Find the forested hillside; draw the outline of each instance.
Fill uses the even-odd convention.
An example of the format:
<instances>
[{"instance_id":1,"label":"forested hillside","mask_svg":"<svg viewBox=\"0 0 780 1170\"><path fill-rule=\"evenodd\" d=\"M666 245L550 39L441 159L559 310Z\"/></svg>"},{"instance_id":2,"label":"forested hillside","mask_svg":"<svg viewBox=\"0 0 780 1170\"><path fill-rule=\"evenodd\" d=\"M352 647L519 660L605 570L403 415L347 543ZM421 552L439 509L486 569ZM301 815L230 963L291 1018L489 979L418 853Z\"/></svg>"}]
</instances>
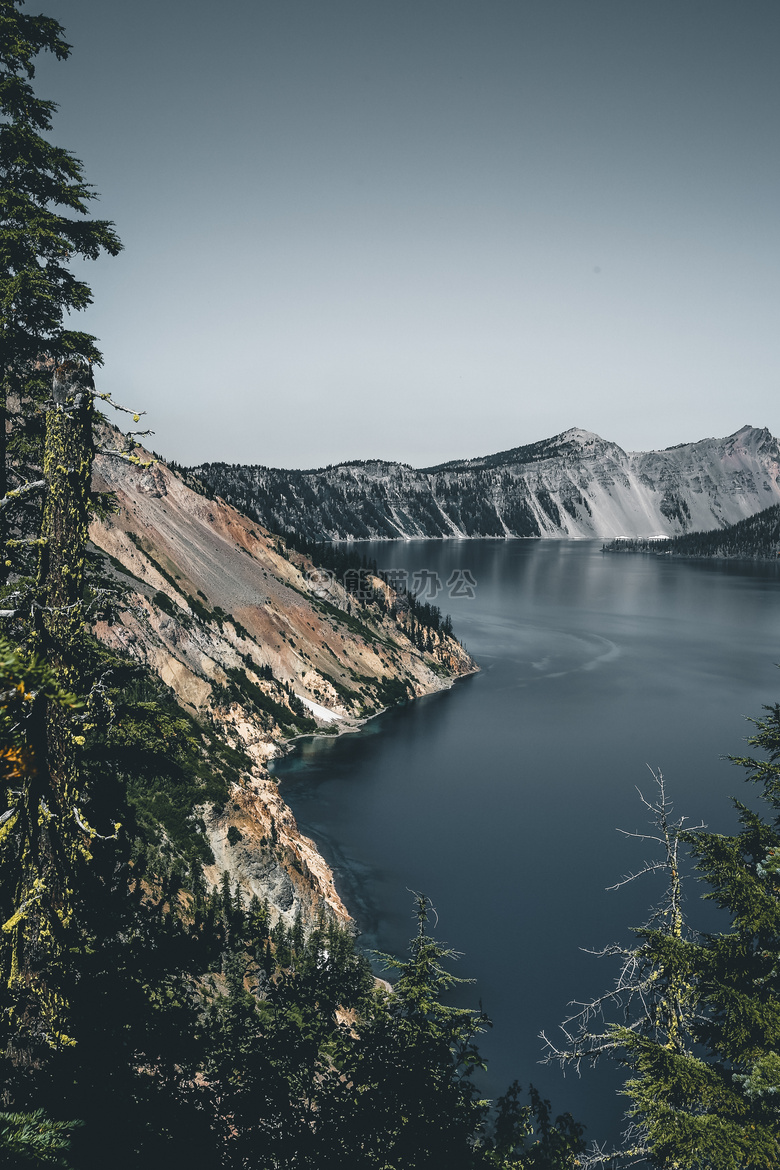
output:
<instances>
[{"instance_id":1,"label":"forested hillside","mask_svg":"<svg viewBox=\"0 0 780 1170\"><path fill-rule=\"evenodd\" d=\"M356 718L447 681L471 665L438 611L395 593L365 564L349 589L315 573L306 555L228 507L215 508L138 446L145 431L121 436L98 416L112 404L93 376L102 359L93 336L65 328L71 314L90 304L91 292L68 265L121 249L112 223L88 218L92 190L77 159L48 142L54 105L36 97L31 83L38 53L66 60L71 51L56 20L26 13L20 0L0 0L0 233L3 366L0 483L0 945L0 1166L92 1170L432 1170L562 1170L614 1161L612 1153L583 1156L582 1126L515 1082L495 1104L480 1099L474 1082L483 1010L452 1005L454 953L431 936L428 899L414 894L416 928L406 957L378 956L392 988L375 978L324 878L316 900L263 898L250 881L284 873L295 889L312 888L314 859L271 794L256 784L263 756L298 733L327 730L334 717ZM684 833L657 809L671 882L668 910L622 957L631 982L617 988L618 1021L594 1037L591 1005L563 1063L611 1051L626 1067L632 1130L617 1159L685 1170L755 1170L778 1165L780 880L780 708L772 707L752 738L761 758L741 760L772 811L767 820L738 804L742 827L734 837ZM678 844L687 843L712 894L731 918L723 935L694 935L682 922ZM233 850L257 862L251 873L222 863ZM251 822L265 831L248 845L244 833Z\"/></svg>"},{"instance_id":2,"label":"forested hillside","mask_svg":"<svg viewBox=\"0 0 780 1170\"><path fill-rule=\"evenodd\" d=\"M689 557L714 557L775 560L780 557L780 505L774 505L752 516L721 529L687 533L664 540L618 539L604 546L604 552L626 552L637 551Z\"/></svg>"}]
</instances>

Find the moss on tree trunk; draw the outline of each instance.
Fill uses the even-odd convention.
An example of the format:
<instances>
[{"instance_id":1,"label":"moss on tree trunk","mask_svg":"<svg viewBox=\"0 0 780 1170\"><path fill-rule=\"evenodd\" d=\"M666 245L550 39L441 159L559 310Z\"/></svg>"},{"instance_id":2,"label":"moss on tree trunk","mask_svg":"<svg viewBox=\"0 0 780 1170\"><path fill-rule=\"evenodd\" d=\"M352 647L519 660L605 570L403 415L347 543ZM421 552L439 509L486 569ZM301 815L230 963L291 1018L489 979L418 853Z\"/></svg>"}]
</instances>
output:
<instances>
[{"instance_id":1,"label":"moss on tree trunk","mask_svg":"<svg viewBox=\"0 0 780 1170\"><path fill-rule=\"evenodd\" d=\"M17 1001L17 1043L22 1063L35 1062L38 1047L68 1044L68 994L63 982L68 953L76 943L73 893L78 866L89 856L90 835L79 812L82 784L80 723L74 721L73 706L41 693L31 695L32 709L26 724L30 754L14 822L15 865L18 878L14 903L17 912L2 925L5 979ZM83 687L84 579L93 453L93 382L89 366L67 362L55 370L51 406L47 413L44 456L45 499L42 520L36 615L36 648L61 690L78 693Z\"/></svg>"}]
</instances>

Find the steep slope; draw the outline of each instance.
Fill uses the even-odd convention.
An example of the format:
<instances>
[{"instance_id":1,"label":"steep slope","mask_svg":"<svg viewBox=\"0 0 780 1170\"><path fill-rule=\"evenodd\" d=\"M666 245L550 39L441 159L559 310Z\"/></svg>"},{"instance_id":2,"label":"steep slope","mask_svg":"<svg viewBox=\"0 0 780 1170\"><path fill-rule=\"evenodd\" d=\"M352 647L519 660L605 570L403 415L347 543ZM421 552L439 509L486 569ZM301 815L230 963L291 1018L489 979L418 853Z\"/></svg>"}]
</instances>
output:
<instances>
[{"instance_id":1,"label":"steep slope","mask_svg":"<svg viewBox=\"0 0 780 1170\"><path fill-rule=\"evenodd\" d=\"M604 546L604 551L614 552L637 551L692 557L734 558L777 561L780 556L780 505L774 505L752 516L724 528L700 532L693 532L663 540L616 540Z\"/></svg>"},{"instance_id":2,"label":"steep slope","mask_svg":"<svg viewBox=\"0 0 780 1170\"><path fill-rule=\"evenodd\" d=\"M91 542L103 553L124 596L110 617L96 622L93 631L108 646L149 666L175 693L180 704L201 720L212 724L251 760L251 767L233 787L228 805L205 812L215 863L207 875L215 885L226 869L247 893L268 899L275 912L291 919L300 910L310 922L322 908L342 919L348 918L328 868L312 842L302 836L264 765L295 735L349 731L392 701L437 690L477 668L459 644L442 630L428 632L425 653L414 644L409 602L376 578L369 578L370 592L363 600L348 593L338 582L315 572L311 563L229 506L198 495L161 462L146 468L101 455L96 462L94 489L113 492L117 511L91 526Z\"/></svg>"},{"instance_id":3,"label":"steep slope","mask_svg":"<svg viewBox=\"0 0 780 1170\"><path fill-rule=\"evenodd\" d=\"M478 459L455 461L419 471L403 464L378 461L349 463L314 471L286 471L254 466L206 464L192 470L211 494L222 497L268 526L318 540L496 537L599 537L668 535L732 523L780 501L780 446L768 430L747 426L725 439L711 439L647 453L630 453L588 431L574 428L548 440Z\"/></svg>"}]
</instances>

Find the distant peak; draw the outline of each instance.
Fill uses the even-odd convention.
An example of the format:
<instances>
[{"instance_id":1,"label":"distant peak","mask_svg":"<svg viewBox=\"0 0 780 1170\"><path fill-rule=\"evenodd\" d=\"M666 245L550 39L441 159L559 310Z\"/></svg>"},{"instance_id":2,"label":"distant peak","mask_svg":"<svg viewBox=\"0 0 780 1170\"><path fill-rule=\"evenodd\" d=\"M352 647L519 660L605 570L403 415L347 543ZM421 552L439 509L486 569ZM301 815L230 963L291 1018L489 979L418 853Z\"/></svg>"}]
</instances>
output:
<instances>
[{"instance_id":1,"label":"distant peak","mask_svg":"<svg viewBox=\"0 0 780 1170\"><path fill-rule=\"evenodd\" d=\"M749 435L766 436L772 434L767 427L756 427L746 424L737 431L730 437L735 438L739 436Z\"/></svg>"},{"instance_id":2,"label":"distant peak","mask_svg":"<svg viewBox=\"0 0 780 1170\"><path fill-rule=\"evenodd\" d=\"M573 427L556 436L550 441L555 442L559 441L576 442L584 444L588 443L597 442L601 443L605 441L600 436L593 432L577 427Z\"/></svg>"},{"instance_id":3,"label":"distant peak","mask_svg":"<svg viewBox=\"0 0 780 1170\"><path fill-rule=\"evenodd\" d=\"M734 441L736 440L760 442L772 437L771 433L767 427L759 428L749 425L745 425L728 437L727 441Z\"/></svg>"}]
</instances>

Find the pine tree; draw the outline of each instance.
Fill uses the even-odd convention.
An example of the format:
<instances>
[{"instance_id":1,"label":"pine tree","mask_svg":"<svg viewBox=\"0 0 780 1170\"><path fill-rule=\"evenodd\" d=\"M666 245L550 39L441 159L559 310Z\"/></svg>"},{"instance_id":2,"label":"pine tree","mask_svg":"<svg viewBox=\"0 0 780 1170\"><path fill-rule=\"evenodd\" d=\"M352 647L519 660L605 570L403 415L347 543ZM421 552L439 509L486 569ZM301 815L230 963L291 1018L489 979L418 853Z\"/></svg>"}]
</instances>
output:
<instances>
[{"instance_id":1,"label":"pine tree","mask_svg":"<svg viewBox=\"0 0 780 1170\"><path fill-rule=\"evenodd\" d=\"M443 964L456 953L440 945L426 930L430 908L426 898L416 895L418 930L410 945L410 956L406 961L383 955L387 967L399 973L392 992L375 1006L365 1024L359 1024L357 1038L345 1036L338 1064L342 1077L341 1085L334 1085L332 1098L323 1103L323 1139L331 1141L333 1165L339 1160L363 1168L402 1167L407 1170L438 1165L463 1170L482 1164L482 1156L474 1144L487 1112L487 1103L479 1100L470 1074L482 1065L474 1042L477 1034L489 1023L483 1012L448 1006L443 1001L444 992L462 981L450 973Z\"/></svg>"},{"instance_id":2,"label":"pine tree","mask_svg":"<svg viewBox=\"0 0 780 1170\"><path fill-rule=\"evenodd\" d=\"M491 1134L486 1141L486 1165L502 1170L572 1170L582 1164L578 1156L586 1148L582 1136L584 1127L569 1114L560 1115L552 1122L550 1102L542 1098L533 1085L529 1085L529 1104L520 1104L520 1085L515 1081L498 1101L496 1115Z\"/></svg>"},{"instance_id":3,"label":"pine tree","mask_svg":"<svg viewBox=\"0 0 780 1170\"><path fill-rule=\"evenodd\" d=\"M96 258L102 251L115 255L121 246L109 222L86 219L87 205L94 195L75 156L47 141L55 104L36 97L32 87L35 57L47 51L64 61L70 50L55 19L23 13L21 0L0 0L0 323L2 327L0 409L0 516L39 488L45 495L40 534L34 545L40 550L37 585L33 599L35 648L45 659L60 692L71 694L70 703L41 689L23 721L27 765L21 785L7 794L15 808L6 826L7 847L15 854L16 864L2 873L2 899L15 907L2 932L7 944L0 948L3 980L18 1031L17 1040L28 1061L37 1044L61 1046L70 1042L67 1004L64 997L64 969L77 932L74 898L80 867L88 861L96 831L85 820L81 748L85 740L72 695L82 690L84 564L91 497L93 391L91 363L101 361L93 336L64 328L65 315L91 303L90 288L67 267L74 258ZM22 413L25 401L39 392L48 383L45 443L39 480L25 481L25 467L8 470L6 443L8 410ZM0 552L5 574L12 565L5 547Z\"/></svg>"},{"instance_id":4,"label":"pine tree","mask_svg":"<svg viewBox=\"0 0 780 1170\"><path fill-rule=\"evenodd\" d=\"M650 1166L680 1170L768 1170L780 1163L780 752L780 705L769 706L748 743L763 750L767 758L733 757L733 762L745 768L773 813L767 820L739 801L734 801L742 828L734 835L714 834L671 821L663 786L654 810L656 836L666 856L646 869L665 869L670 880L666 899L650 924L638 932L637 946L606 948L604 953L621 956L622 964L615 990L590 1004L575 1018L579 1026L565 1051L551 1048L551 1057L566 1065L611 1054L630 1070L624 1089L630 1103L628 1137L621 1150L592 1154L588 1166L644 1158ZM704 895L730 915L730 929L717 934L694 933L683 920L679 849L686 843L709 892ZM608 1006L619 1006L624 1018L599 1032L592 1025Z\"/></svg>"},{"instance_id":5,"label":"pine tree","mask_svg":"<svg viewBox=\"0 0 780 1170\"><path fill-rule=\"evenodd\" d=\"M66 1153L71 1147L71 1132L81 1123L68 1121L53 1121L45 1116L42 1109L29 1114L9 1113L0 1113L0 1166L21 1168L39 1166L59 1167L63 1170L68 1170L69 1162L66 1158Z\"/></svg>"},{"instance_id":6,"label":"pine tree","mask_svg":"<svg viewBox=\"0 0 780 1170\"><path fill-rule=\"evenodd\" d=\"M704 936L693 956L700 1016L693 1033L705 1052L687 1080L675 1087L670 1103L675 1115L660 1117L651 1131L656 1157L677 1160L683 1165L711 1167L715 1170L749 1170L780 1165L780 704L766 707L764 718L753 721L756 729L747 742L764 753L764 758L732 757L734 763L746 769L748 781L759 786L761 797L772 812L764 819L741 801L733 801L742 827L738 834L727 836L700 831L686 835L699 873L710 888L705 896L731 915L729 931Z\"/></svg>"},{"instance_id":7,"label":"pine tree","mask_svg":"<svg viewBox=\"0 0 780 1170\"><path fill-rule=\"evenodd\" d=\"M96 259L103 251L114 256L122 248L111 222L86 219L89 203L96 193L85 180L81 163L68 150L55 146L43 135L50 130L56 104L36 97L31 82L35 75L35 58L45 51L64 61L72 48L63 38L63 27L54 19L22 12L23 0L0 0L0 323L0 498L6 499L10 485L18 498L28 490L24 482L9 484L6 453L6 415L9 408L17 409L31 387L39 389L41 369L69 360L92 365L102 359L92 335L64 328L66 314L86 308L92 301L89 284L75 277L68 264L75 258Z\"/></svg>"}]
</instances>

